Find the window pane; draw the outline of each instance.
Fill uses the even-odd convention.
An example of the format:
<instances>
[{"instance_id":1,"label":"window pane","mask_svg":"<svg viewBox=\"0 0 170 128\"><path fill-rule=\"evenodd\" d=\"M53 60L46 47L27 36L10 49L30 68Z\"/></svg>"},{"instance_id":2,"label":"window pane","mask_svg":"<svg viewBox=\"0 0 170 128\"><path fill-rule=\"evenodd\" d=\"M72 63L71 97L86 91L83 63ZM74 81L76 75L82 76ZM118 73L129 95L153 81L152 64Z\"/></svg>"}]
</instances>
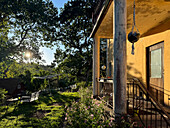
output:
<instances>
[{"instance_id":1,"label":"window pane","mask_svg":"<svg viewBox=\"0 0 170 128\"><path fill-rule=\"evenodd\" d=\"M162 68L160 67L162 67L161 63L162 65L161 61L162 63L161 59L162 61L161 54L161 49L162 48L151 51L151 78L161 78L162 76Z\"/></svg>"},{"instance_id":2,"label":"window pane","mask_svg":"<svg viewBox=\"0 0 170 128\"><path fill-rule=\"evenodd\" d=\"M106 70L107 66L106 68L107 64L106 65L107 60L106 62L107 56L107 39L101 38L100 41L100 77L106 77L106 72L107 68Z\"/></svg>"}]
</instances>

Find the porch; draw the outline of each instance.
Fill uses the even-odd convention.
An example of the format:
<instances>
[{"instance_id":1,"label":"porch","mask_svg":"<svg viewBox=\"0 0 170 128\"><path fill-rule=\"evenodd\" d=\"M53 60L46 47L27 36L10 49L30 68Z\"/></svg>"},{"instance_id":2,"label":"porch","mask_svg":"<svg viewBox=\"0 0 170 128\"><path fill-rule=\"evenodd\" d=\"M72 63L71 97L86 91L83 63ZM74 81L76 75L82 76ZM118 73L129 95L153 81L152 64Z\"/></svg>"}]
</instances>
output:
<instances>
[{"instance_id":1,"label":"porch","mask_svg":"<svg viewBox=\"0 0 170 128\"><path fill-rule=\"evenodd\" d=\"M139 41L135 45L135 55L131 55L131 44L127 40L127 75L131 80L127 79L126 95L127 107L127 111L129 114L136 115L141 122L143 126L158 127L170 127L170 108L169 110L170 102L170 97L169 74L170 70L169 65L169 59L168 55L170 55L169 51L170 45L169 46L170 40L167 38L170 36L169 25L170 21L170 17L169 12L170 2L166 0L158 0L152 1L150 0L146 1L136 0L136 24L140 32L141 37ZM114 41L115 21L114 17L115 9L115 4L113 0L102 0L98 2L96 9L93 14L94 27L90 37L94 37L93 54L93 95L100 98L104 96L106 103L109 107L113 107L113 97L114 93L113 89L114 57ZM163 48L161 48L159 56L161 61L159 67L153 68L150 60L153 55L151 50L152 46L156 46L163 42ZM132 28L133 18L133 0L127 0L127 26L126 35L130 32ZM152 78L163 78L163 83L152 84ZM156 75L151 76L152 71L157 71L160 67L160 73L159 77ZM157 63L158 59L153 63ZM137 78L139 79L132 79Z\"/></svg>"},{"instance_id":2,"label":"porch","mask_svg":"<svg viewBox=\"0 0 170 128\"><path fill-rule=\"evenodd\" d=\"M127 86L127 94L126 98L127 104L127 114L131 115L136 122L137 120L138 126L158 128L166 128L170 127L170 107L168 106L163 106L159 101L158 103L158 99L151 94L143 84L141 81L136 78L132 79L128 79ZM111 113L109 114L114 115L113 110L113 81L108 79L100 79L99 81L101 85L99 89L101 91L100 92L97 98L104 101L108 112L109 110L110 112ZM167 96L170 97L170 95Z\"/></svg>"}]
</instances>

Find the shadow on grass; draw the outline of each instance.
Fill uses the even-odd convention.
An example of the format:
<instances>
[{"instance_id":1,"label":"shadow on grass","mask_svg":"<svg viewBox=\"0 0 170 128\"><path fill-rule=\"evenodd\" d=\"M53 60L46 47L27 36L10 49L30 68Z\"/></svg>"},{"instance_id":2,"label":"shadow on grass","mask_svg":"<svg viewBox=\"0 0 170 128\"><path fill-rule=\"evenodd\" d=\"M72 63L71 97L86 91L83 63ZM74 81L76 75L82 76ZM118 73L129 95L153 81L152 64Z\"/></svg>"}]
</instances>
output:
<instances>
[{"instance_id":1,"label":"shadow on grass","mask_svg":"<svg viewBox=\"0 0 170 128\"><path fill-rule=\"evenodd\" d=\"M71 93L60 93L56 91L52 91L52 95L50 96L51 95L46 92L42 92L44 93L39 97L39 101L40 103L44 103L48 105L52 105L58 103L59 105L63 105L65 103L70 103L74 100L80 99L79 98L79 96L77 95L71 95Z\"/></svg>"},{"instance_id":2,"label":"shadow on grass","mask_svg":"<svg viewBox=\"0 0 170 128\"><path fill-rule=\"evenodd\" d=\"M69 104L74 100L80 99L79 98L78 93L71 93L63 92L65 93L60 93L56 91L52 91L51 94L50 96L50 94L46 92L42 92L40 95L39 100L33 102L27 103L21 103L19 102L14 104L9 106L7 113L3 115L0 119L0 127L2 126L6 126L13 125L13 127L19 127L23 128L28 127L51 127L57 127L62 125L63 116L64 110L64 105L65 103ZM5 122L3 121L4 119L5 121Z\"/></svg>"},{"instance_id":3,"label":"shadow on grass","mask_svg":"<svg viewBox=\"0 0 170 128\"><path fill-rule=\"evenodd\" d=\"M11 106L9 107L14 107L14 109L10 112L7 111L7 113L3 115L0 119L0 122L3 118L7 118L9 116L16 116L23 115L27 117L31 117L33 113L33 112L37 110L36 104L34 103L24 103L22 104L18 104L17 106L17 104L13 106Z\"/></svg>"}]
</instances>

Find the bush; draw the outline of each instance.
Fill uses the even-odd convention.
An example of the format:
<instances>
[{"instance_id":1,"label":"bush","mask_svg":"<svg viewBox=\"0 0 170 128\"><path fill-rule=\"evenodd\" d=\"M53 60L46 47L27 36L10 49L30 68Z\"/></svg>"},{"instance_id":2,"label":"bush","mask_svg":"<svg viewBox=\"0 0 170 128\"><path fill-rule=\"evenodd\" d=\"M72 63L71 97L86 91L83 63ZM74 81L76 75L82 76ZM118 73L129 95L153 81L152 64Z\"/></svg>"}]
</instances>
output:
<instances>
[{"instance_id":1,"label":"bush","mask_svg":"<svg viewBox=\"0 0 170 128\"><path fill-rule=\"evenodd\" d=\"M106 115L106 111L104 109L104 105L102 102L95 99L94 100L92 96L91 98L92 91L89 89L80 89L80 91L81 101L77 102L73 102L71 106L70 107L66 106L65 121L65 126L70 128L71 126L72 128L79 127L88 127L92 128L101 127L114 127L114 125L113 118L107 119L105 113Z\"/></svg>"},{"instance_id":2,"label":"bush","mask_svg":"<svg viewBox=\"0 0 170 128\"><path fill-rule=\"evenodd\" d=\"M0 88L0 104L4 103L6 96L4 95L8 92L4 89Z\"/></svg>"},{"instance_id":3,"label":"bush","mask_svg":"<svg viewBox=\"0 0 170 128\"><path fill-rule=\"evenodd\" d=\"M81 81L83 82L76 83L78 89L86 87L85 86L86 82L85 81Z\"/></svg>"},{"instance_id":4,"label":"bush","mask_svg":"<svg viewBox=\"0 0 170 128\"><path fill-rule=\"evenodd\" d=\"M65 122L64 124L66 128L74 128L78 127L83 128L116 128L131 128L135 127L135 124L136 123L132 122L131 117L128 115L124 115L120 116L117 120L117 122L115 122L113 117L104 109L104 103L101 101L94 99L93 100L92 91L92 87L84 89L82 87L79 91L79 92L81 99L79 102L73 102L71 106L65 106ZM104 100L103 98L102 100ZM136 127L137 128L137 125Z\"/></svg>"}]
</instances>

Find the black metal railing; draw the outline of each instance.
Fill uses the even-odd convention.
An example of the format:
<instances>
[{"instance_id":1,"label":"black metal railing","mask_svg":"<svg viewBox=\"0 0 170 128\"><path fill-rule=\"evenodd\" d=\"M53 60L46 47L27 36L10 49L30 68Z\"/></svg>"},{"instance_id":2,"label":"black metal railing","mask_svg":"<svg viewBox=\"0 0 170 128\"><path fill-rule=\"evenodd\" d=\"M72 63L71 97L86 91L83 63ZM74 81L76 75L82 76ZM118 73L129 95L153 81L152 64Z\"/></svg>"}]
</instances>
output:
<instances>
[{"instance_id":1,"label":"black metal railing","mask_svg":"<svg viewBox=\"0 0 170 128\"><path fill-rule=\"evenodd\" d=\"M154 97L156 97L156 98L158 101L159 102L165 105L170 107L170 91L155 85L151 84L150 88L149 86L149 91L151 92ZM164 101L164 99L168 102L166 104L162 101Z\"/></svg>"},{"instance_id":2,"label":"black metal railing","mask_svg":"<svg viewBox=\"0 0 170 128\"><path fill-rule=\"evenodd\" d=\"M152 95L146 88L143 84L143 83L136 79L129 79L129 81L127 84L127 99L128 103L127 108L128 113L138 117L141 123L144 127L159 128L170 128L170 115L168 115L168 114L160 104Z\"/></svg>"}]
</instances>

